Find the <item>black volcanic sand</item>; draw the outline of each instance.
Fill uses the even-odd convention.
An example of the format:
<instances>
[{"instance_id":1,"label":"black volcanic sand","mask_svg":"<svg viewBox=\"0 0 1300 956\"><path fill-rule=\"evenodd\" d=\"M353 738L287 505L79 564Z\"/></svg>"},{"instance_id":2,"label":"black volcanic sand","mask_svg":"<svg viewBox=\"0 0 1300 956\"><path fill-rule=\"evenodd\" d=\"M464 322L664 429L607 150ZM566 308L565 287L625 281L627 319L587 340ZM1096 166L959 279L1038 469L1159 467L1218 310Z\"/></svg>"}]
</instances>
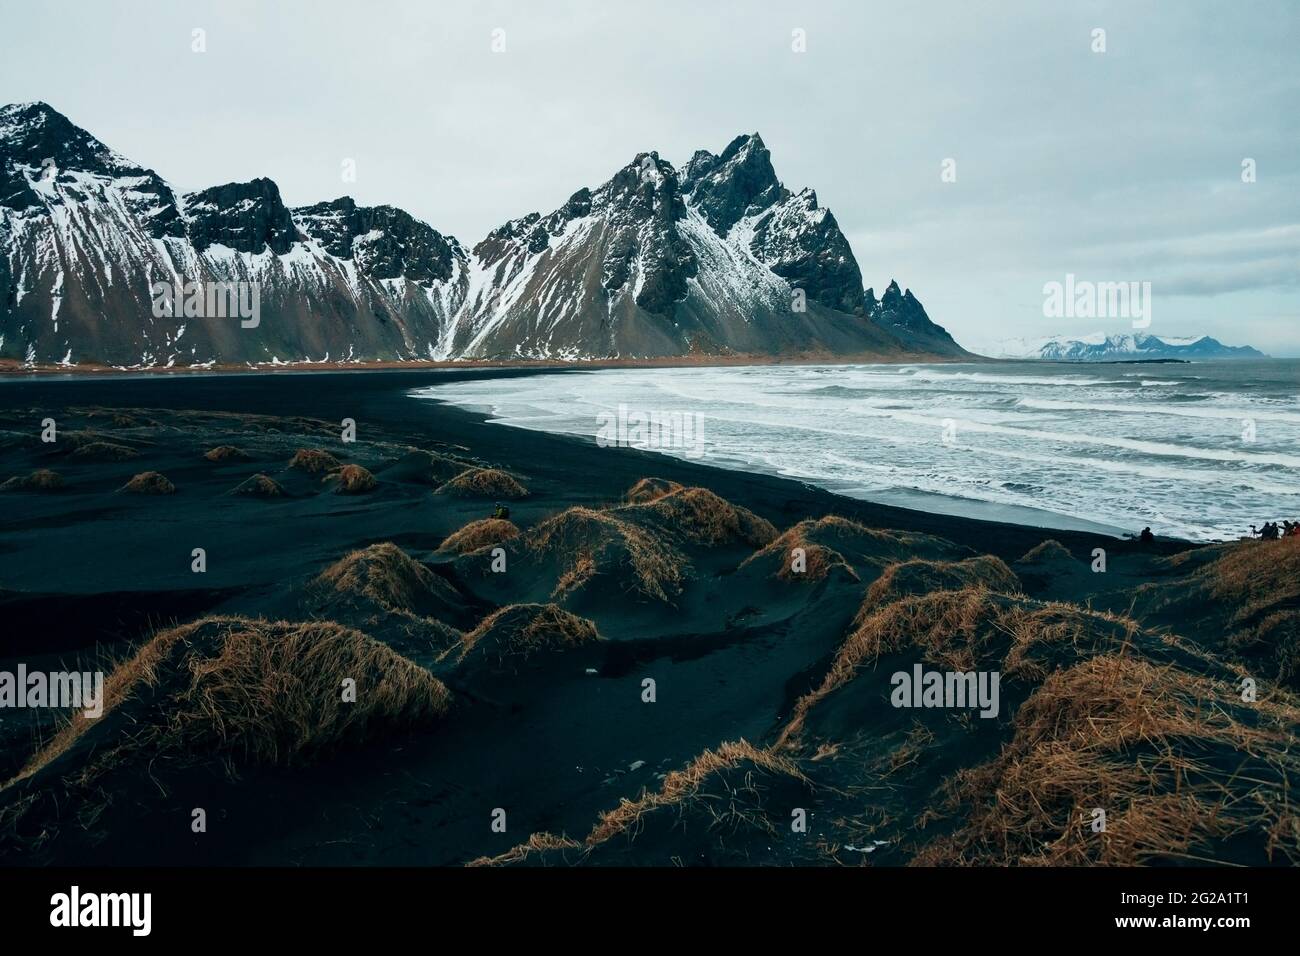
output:
<instances>
[{"instance_id":1,"label":"black volcanic sand","mask_svg":"<svg viewBox=\"0 0 1300 956\"><path fill-rule=\"evenodd\" d=\"M47 710L0 710L0 780L1 852L6 863L187 864L661 864L1291 862L1300 840L1285 794L1300 778L1290 747L1300 716L1300 539L1195 548L936 516L845 499L798 483L485 423L481 417L406 393L449 378L516 376L530 371L480 369L21 381L0 384L0 480L19 478L0 492L0 670L120 667L107 715L66 728ZM1001 672L1000 714L891 707L890 674L925 668ZM510 520L468 528L461 546L447 539L503 503ZM356 702L335 699L343 678L356 680ZM790 571L791 548L805 549L808 571ZM57 421L57 443L39 441L44 418ZM1091 830L1092 808L1107 809L1107 831ZM1242 702L1241 678L1256 680L1257 700ZM357 441L341 442L340 421L355 420ZM191 832L194 808L206 811L207 833ZM1106 573L1091 571L1094 548L1106 549ZM206 572L192 571L193 549L205 550Z\"/></svg>"}]
</instances>

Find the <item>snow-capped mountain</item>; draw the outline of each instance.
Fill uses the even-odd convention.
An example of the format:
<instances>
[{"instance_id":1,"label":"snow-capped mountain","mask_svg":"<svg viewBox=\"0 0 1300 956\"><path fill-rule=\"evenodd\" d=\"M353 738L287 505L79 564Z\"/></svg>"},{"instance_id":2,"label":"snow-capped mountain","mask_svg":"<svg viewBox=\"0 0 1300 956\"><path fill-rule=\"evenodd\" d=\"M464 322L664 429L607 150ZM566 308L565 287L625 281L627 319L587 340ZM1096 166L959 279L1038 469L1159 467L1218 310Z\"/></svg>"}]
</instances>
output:
<instances>
[{"instance_id":1,"label":"snow-capped mountain","mask_svg":"<svg viewBox=\"0 0 1300 956\"><path fill-rule=\"evenodd\" d=\"M1195 359L1264 358L1264 354L1249 346L1227 346L1208 336L1176 337L1145 334L1107 334L1100 332L1076 338L1061 336L1026 339L1008 339L989 348L987 352L990 357L1068 361L1106 361L1148 359Z\"/></svg>"},{"instance_id":2,"label":"snow-capped mountain","mask_svg":"<svg viewBox=\"0 0 1300 956\"><path fill-rule=\"evenodd\" d=\"M308 361L633 358L720 354L767 355L965 354L908 294L891 303L862 292L860 270L838 225L810 189L793 194L780 183L758 134L738 137L718 156L700 150L680 172L653 152L641 154L597 189L582 189L549 215L534 213L504 224L470 249L394 206L361 207L348 197L290 210L274 182L263 178L179 195L154 172L126 160L44 103L0 107L0 358L29 363L98 363L135 367ZM188 283L241 283L257 288L259 316L254 323L179 306L158 315L156 283L183 290Z\"/></svg>"}]
</instances>

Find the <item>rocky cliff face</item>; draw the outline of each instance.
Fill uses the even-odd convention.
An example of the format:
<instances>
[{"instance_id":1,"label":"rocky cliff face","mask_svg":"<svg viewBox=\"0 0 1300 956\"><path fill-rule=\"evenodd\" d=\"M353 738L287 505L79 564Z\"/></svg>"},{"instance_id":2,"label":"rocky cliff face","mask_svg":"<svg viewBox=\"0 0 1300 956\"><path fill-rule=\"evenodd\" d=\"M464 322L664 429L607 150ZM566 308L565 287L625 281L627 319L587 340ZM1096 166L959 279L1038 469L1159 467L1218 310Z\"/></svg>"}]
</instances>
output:
<instances>
[{"instance_id":1,"label":"rocky cliff face","mask_svg":"<svg viewBox=\"0 0 1300 956\"><path fill-rule=\"evenodd\" d=\"M716 234L748 252L779 276L827 307L856 314L861 306L862 277L854 256L832 213L818 206L816 195L810 188L793 195L776 179L769 153L758 134L735 138L717 158L705 151L698 151L687 166L687 188L691 200Z\"/></svg>"},{"instance_id":2,"label":"rocky cliff face","mask_svg":"<svg viewBox=\"0 0 1300 956\"><path fill-rule=\"evenodd\" d=\"M283 204L276 184L269 179L259 178L247 183L229 183L184 196L185 235L200 253L214 245L220 245L237 252L256 254L268 249L279 256L288 253L300 236L288 208Z\"/></svg>"},{"instance_id":3,"label":"rocky cliff face","mask_svg":"<svg viewBox=\"0 0 1300 956\"><path fill-rule=\"evenodd\" d=\"M360 207L348 196L330 202L295 209L292 217L305 236L316 241L326 253L340 260L353 259L361 271L377 279L407 278L419 282L450 282L467 257L455 239L445 237L429 226L402 210L390 206Z\"/></svg>"},{"instance_id":4,"label":"rocky cliff face","mask_svg":"<svg viewBox=\"0 0 1300 956\"><path fill-rule=\"evenodd\" d=\"M31 363L102 363L134 367L243 363L481 358L643 358L697 355L881 355L957 348L942 330L912 317L910 292L896 309L862 296L860 269L834 218L809 189L793 194L777 180L768 151L757 134L735 138L719 156L700 150L680 171L653 152L640 154L599 187L580 189L549 215L533 213L504 224L468 251L457 241L394 206L360 207L349 197L289 210L271 179L232 183L180 196L155 173L123 158L43 103L0 108L0 357ZM261 316L255 326L204 313L157 315L153 286L222 283L257 284Z\"/></svg>"}]
</instances>

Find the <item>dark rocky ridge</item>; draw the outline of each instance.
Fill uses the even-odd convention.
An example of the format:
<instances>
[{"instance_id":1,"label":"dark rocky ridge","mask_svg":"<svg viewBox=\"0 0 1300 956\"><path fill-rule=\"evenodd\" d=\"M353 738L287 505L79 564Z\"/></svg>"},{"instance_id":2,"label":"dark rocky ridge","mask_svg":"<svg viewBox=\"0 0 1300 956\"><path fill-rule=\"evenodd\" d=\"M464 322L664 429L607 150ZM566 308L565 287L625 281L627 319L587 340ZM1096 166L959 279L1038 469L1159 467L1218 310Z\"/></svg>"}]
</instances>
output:
<instances>
[{"instance_id":1,"label":"dark rocky ridge","mask_svg":"<svg viewBox=\"0 0 1300 956\"><path fill-rule=\"evenodd\" d=\"M288 208L283 203L277 185L269 179L259 178L246 183L230 183L187 195L185 199L186 233L196 248L201 251L217 243L245 253L257 254L268 248L277 254L286 254L298 238L298 232Z\"/></svg>"},{"instance_id":2,"label":"dark rocky ridge","mask_svg":"<svg viewBox=\"0 0 1300 956\"><path fill-rule=\"evenodd\" d=\"M864 314L879 325L922 339L933 349L940 350L947 346L960 353L960 348L947 331L930 319L923 306L910 289L901 292L897 281L892 279L881 299L877 301L872 288L867 289L863 297Z\"/></svg>"},{"instance_id":3,"label":"dark rocky ridge","mask_svg":"<svg viewBox=\"0 0 1300 956\"><path fill-rule=\"evenodd\" d=\"M396 279L404 276L417 281L449 281L454 274L454 260L466 258L458 243L402 210L390 206L360 207L349 197L344 196L331 202L293 209L293 216L305 234L317 240L329 254L341 259L355 258L359 269L378 279Z\"/></svg>"}]
</instances>

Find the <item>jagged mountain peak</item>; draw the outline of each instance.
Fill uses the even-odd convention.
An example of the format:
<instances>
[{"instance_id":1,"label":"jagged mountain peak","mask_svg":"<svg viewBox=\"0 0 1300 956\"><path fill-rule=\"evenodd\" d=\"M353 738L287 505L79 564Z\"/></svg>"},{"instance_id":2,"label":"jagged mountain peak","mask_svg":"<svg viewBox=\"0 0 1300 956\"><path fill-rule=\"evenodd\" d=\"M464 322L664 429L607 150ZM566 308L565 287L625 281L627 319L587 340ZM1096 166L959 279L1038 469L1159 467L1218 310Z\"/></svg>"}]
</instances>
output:
<instances>
[{"instance_id":1,"label":"jagged mountain peak","mask_svg":"<svg viewBox=\"0 0 1300 956\"><path fill-rule=\"evenodd\" d=\"M748 149L766 151L767 148L760 133L756 132L738 134L728 145L724 150L722 155L737 154Z\"/></svg>"},{"instance_id":2,"label":"jagged mountain peak","mask_svg":"<svg viewBox=\"0 0 1300 956\"><path fill-rule=\"evenodd\" d=\"M277 184L268 178L259 177L246 182L228 183L185 195L183 202L188 235L200 252L216 243L244 253L257 254L268 248L277 254L287 253L299 236L291 214L283 201Z\"/></svg>"},{"instance_id":3,"label":"jagged mountain peak","mask_svg":"<svg viewBox=\"0 0 1300 956\"><path fill-rule=\"evenodd\" d=\"M546 215L534 213L501 225L473 249L481 278L468 295L469 315L460 319L466 349L496 353L499 344L545 335L543 356L583 348L565 340L561 328L575 312L599 321L584 334L598 336L609 355L718 350L728 340L751 349L758 334L745 317L762 314L790 326L797 288L818 305L852 315L862 316L861 272L831 212L821 207L814 189L792 193L779 182L763 139L756 133L735 137L718 155L699 149L680 171L656 151L640 152L601 186L575 193L565 205ZM860 322L853 335L871 333ZM808 335L807 329L776 335Z\"/></svg>"},{"instance_id":4,"label":"jagged mountain peak","mask_svg":"<svg viewBox=\"0 0 1300 956\"><path fill-rule=\"evenodd\" d=\"M651 295L655 311L666 315L685 294L685 283L693 274L695 256L688 250L678 226L693 208L709 229L812 298L842 312L861 313L861 271L832 213L819 205L816 192L808 187L793 194L778 180L767 147L758 133L738 135L718 155L698 149L680 172L656 151L641 152L597 189L576 192L568 204L545 216L533 213L500 226L473 250L485 265L494 267L508 257L539 256L578 219L597 215L616 225L656 224L642 237L622 236L607 249L602 286L612 292L631 276L630 260L637 257L657 272L665 264L674 278L665 284L653 281L649 287L673 289L669 296ZM662 251L647 253L652 246Z\"/></svg>"},{"instance_id":5,"label":"jagged mountain peak","mask_svg":"<svg viewBox=\"0 0 1300 956\"><path fill-rule=\"evenodd\" d=\"M358 205L352 197L344 196L332 201L292 209L292 218L302 234L319 243L325 252L341 260L353 260L365 274L380 280L406 278L418 282L445 282L451 280L468 257L455 237L446 236L402 209L388 205L368 207Z\"/></svg>"},{"instance_id":6,"label":"jagged mountain peak","mask_svg":"<svg viewBox=\"0 0 1300 956\"><path fill-rule=\"evenodd\" d=\"M95 173L118 174L146 171L118 154L90 133L44 102L36 101L0 107L0 160L6 164L21 163L39 170L50 159L58 171L67 170Z\"/></svg>"},{"instance_id":7,"label":"jagged mountain peak","mask_svg":"<svg viewBox=\"0 0 1300 956\"><path fill-rule=\"evenodd\" d=\"M448 358L644 358L699 354L895 355L926 339L865 315L860 270L834 218L810 187L793 194L777 178L767 147L757 132L734 137L718 155L701 149L680 169L653 150L640 152L599 186L580 188L549 214L536 212L505 222L467 252L456 240L393 205L363 206L350 196L290 209L269 177L222 184L179 196L155 174L124 159L44 103L0 107L0 326L0 356L30 363L100 361L132 367L219 362ZM182 321L151 321L150 289L160 279L170 282L252 282L260 289L263 316L251 325L188 312ZM52 172L40 165L47 156L70 158Z\"/></svg>"},{"instance_id":8,"label":"jagged mountain peak","mask_svg":"<svg viewBox=\"0 0 1300 956\"><path fill-rule=\"evenodd\" d=\"M780 185L771 162L770 152L758 132L736 135L717 157L717 169L729 168L734 171L746 171L759 180Z\"/></svg>"},{"instance_id":9,"label":"jagged mountain peak","mask_svg":"<svg viewBox=\"0 0 1300 956\"><path fill-rule=\"evenodd\" d=\"M864 310L867 317L879 325L892 330L917 347L942 354L959 354L963 351L944 328L931 320L922 304L913 294L910 289L902 290L896 280L891 279L881 298L877 301L872 288L868 288L863 295Z\"/></svg>"},{"instance_id":10,"label":"jagged mountain peak","mask_svg":"<svg viewBox=\"0 0 1300 956\"><path fill-rule=\"evenodd\" d=\"M51 129L64 140L73 138L78 133L93 139L88 132L77 127L64 115L42 100L0 106L0 138L11 144L18 137L32 135L43 129Z\"/></svg>"},{"instance_id":11,"label":"jagged mountain peak","mask_svg":"<svg viewBox=\"0 0 1300 956\"><path fill-rule=\"evenodd\" d=\"M666 222L674 221L686 214L678 174L672 163L661 158L655 150L639 154L592 194L593 209L597 211L612 205L625 205L641 215L652 215Z\"/></svg>"},{"instance_id":12,"label":"jagged mountain peak","mask_svg":"<svg viewBox=\"0 0 1300 956\"><path fill-rule=\"evenodd\" d=\"M129 161L45 103L13 105L0 111L0 214L10 210L20 218L32 217L51 223L55 218L67 224L68 216L88 202L117 209L132 222L132 227L153 239L182 236L184 230L175 193L156 173ZM89 222L77 219L83 227Z\"/></svg>"},{"instance_id":13,"label":"jagged mountain peak","mask_svg":"<svg viewBox=\"0 0 1300 956\"><path fill-rule=\"evenodd\" d=\"M70 122L64 116L44 101L28 101L30 102L13 103L0 106L0 135L7 139L13 136L17 128L32 127L48 122Z\"/></svg>"},{"instance_id":14,"label":"jagged mountain peak","mask_svg":"<svg viewBox=\"0 0 1300 956\"><path fill-rule=\"evenodd\" d=\"M666 227L686 214L676 169L655 151L639 153L608 180L596 188L583 187L572 194L567 202L546 216L533 212L498 227L473 248L474 255L488 266L493 266L509 255L538 256L576 220L599 216L616 222L631 223L654 220Z\"/></svg>"},{"instance_id":15,"label":"jagged mountain peak","mask_svg":"<svg viewBox=\"0 0 1300 956\"><path fill-rule=\"evenodd\" d=\"M876 299L873 287L867 288L863 296L869 311L874 307L882 307L888 309L896 309L907 303L914 303L919 308L919 304L909 289L904 290L896 280L891 278L880 298Z\"/></svg>"},{"instance_id":16,"label":"jagged mountain peak","mask_svg":"<svg viewBox=\"0 0 1300 956\"><path fill-rule=\"evenodd\" d=\"M866 304L868 313L879 305L888 309L896 309L906 303L914 303L919 308L919 304L910 289L902 289L896 279L891 279L880 299L876 299L873 287L867 288L864 294L864 300Z\"/></svg>"},{"instance_id":17,"label":"jagged mountain peak","mask_svg":"<svg viewBox=\"0 0 1300 956\"><path fill-rule=\"evenodd\" d=\"M0 206L22 211L62 203L66 195L58 186L85 187L88 181L75 182L78 176L122 180L136 192L150 195L157 200L144 199L145 206L170 207L175 203L171 192L154 172L129 161L45 102L36 101L0 107ZM156 222L149 226L155 235L167 234L174 226L175 212L173 208L161 232Z\"/></svg>"},{"instance_id":18,"label":"jagged mountain peak","mask_svg":"<svg viewBox=\"0 0 1300 956\"><path fill-rule=\"evenodd\" d=\"M688 165L684 188L687 195L715 231L724 236L745 217L787 198L789 194L776 175L770 154L758 133L736 136L717 157L703 150L696 152Z\"/></svg>"}]
</instances>

